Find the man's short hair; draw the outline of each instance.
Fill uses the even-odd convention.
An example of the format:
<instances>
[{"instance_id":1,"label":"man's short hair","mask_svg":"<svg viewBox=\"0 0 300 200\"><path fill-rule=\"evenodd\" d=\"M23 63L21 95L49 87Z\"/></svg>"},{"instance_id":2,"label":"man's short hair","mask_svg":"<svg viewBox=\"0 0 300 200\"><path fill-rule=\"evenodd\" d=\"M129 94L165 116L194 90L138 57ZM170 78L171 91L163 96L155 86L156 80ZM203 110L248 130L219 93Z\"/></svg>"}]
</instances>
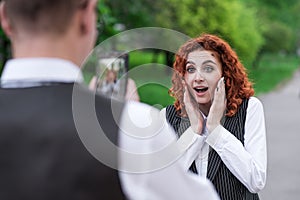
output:
<instances>
[{"instance_id":1,"label":"man's short hair","mask_svg":"<svg viewBox=\"0 0 300 200\"><path fill-rule=\"evenodd\" d=\"M13 29L20 30L18 29L29 31L33 33L63 33L67 28L70 23L73 16L76 10L80 8L84 8L87 4L89 0L5 0L5 7L7 15L9 19L12 24Z\"/></svg>"}]
</instances>

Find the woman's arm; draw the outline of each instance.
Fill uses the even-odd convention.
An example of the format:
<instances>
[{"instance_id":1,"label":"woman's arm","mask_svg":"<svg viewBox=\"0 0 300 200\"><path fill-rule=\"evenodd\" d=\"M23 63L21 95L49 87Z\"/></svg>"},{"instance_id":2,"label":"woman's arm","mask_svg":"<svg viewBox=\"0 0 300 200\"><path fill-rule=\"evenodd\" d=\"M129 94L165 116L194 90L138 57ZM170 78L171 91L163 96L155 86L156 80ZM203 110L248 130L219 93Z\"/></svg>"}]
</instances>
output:
<instances>
[{"instance_id":1,"label":"woman's arm","mask_svg":"<svg viewBox=\"0 0 300 200\"><path fill-rule=\"evenodd\" d=\"M250 192L256 193L260 191L265 185L266 180L267 158L266 135L264 113L262 104L257 98L251 97L248 105L245 126L244 146L238 139L223 127L220 125L211 132L206 141L220 156L222 160L229 170L248 188Z\"/></svg>"},{"instance_id":2,"label":"woman's arm","mask_svg":"<svg viewBox=\"0 0 300 200\"><path fill-rule=\"evenodd\" d=\"M196 175L185 171L186 168L182 165L185 161L185 154L195 145L191 145L196 134L185 134L177 140L175 133L169 125L164 123L165 117L161 119L161 114L155 109L147 105L132 101L127 103L124 109L120 126L119 146L122 151L119 152L119 173L123 190L129 199L136 200L161 200L170 199L175 200L190 199L192 200L199 196L203 199L212 200L218 200L219 198L211 183L207 180ZM152 136L150 137L142 137L144 136Z\"/></svg>"},{"instance_id":3,"label":"woman's arm","mask_svg":"<svg viewBox=\"0 0 300 200\"><path fill-rule=\"evenodd\" d=\"M178 140L178 145L179 143L181 147L187 149L185 154L183 155L181 159L180 159L185 170L188 171L190 167L194 161L198 156L201 152L201 151L206 139L206 136L195 133L191 127L189 127L181 136ZM166 117L166 110L165 108L160 111L160 113L161 119L165 119L165 124L168 126L172 126L167 122ZM192 143L191 140L191 139L188 138L192 138Z\"/></svg>"}]
</instances>

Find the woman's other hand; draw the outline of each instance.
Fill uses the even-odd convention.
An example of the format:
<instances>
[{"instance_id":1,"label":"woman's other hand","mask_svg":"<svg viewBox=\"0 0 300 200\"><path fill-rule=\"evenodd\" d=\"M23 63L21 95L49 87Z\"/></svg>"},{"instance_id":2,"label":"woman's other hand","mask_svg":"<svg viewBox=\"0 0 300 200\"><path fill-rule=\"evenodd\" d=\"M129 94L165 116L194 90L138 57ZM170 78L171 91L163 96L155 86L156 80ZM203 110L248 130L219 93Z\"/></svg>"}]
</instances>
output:
<instances>
[{"instance_id":1,"label":"woman's other hand","mask_svg":"<svg viewBox=\"0 0 300 200\"><path fill-rule=\"evenodd\" d=\"M207 128L210 134L218 125L222 124L221 123L221 120L224 116L225 111L226 107L226 95L225 88L224 77L222 77L219 81L214 93L214 97L211 108L210 109L207 120Z\"/></svg>"}]
</instances>

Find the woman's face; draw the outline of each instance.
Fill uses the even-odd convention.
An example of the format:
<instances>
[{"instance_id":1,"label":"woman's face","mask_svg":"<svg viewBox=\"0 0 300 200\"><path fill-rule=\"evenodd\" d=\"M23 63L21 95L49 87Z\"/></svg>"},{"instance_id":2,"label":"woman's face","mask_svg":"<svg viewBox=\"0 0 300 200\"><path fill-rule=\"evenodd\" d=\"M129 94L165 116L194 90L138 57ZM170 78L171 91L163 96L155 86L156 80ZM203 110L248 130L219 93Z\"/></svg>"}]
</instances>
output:
<instances>
[{"instance_id":1,"label":"woman's face","mask_svg":"<svg viewBox=\"0 0 300 200\"><path fill-rule=\"evenodd\" d=\"M192 96L200 106L205 106L210 107L213 98L214 92L218 82L222 76L222 69L221 64L217 58L213 54L211 51L201 50L197 50L188 54L187 61L185 68L185 74L184 78L189 91Z\"/></svg>"}]
</instances>

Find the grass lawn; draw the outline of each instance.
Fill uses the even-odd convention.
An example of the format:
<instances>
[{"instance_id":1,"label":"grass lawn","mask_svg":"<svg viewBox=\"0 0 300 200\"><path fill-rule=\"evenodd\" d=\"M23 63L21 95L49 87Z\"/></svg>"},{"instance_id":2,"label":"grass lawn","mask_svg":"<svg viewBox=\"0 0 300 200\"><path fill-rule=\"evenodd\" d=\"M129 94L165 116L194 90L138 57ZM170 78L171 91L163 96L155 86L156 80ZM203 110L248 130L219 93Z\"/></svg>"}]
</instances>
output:
<instances>
[{"instance_id":1,"label":"grass lawn","mask_svg":"<svg viewBox=\"0 0 300 200\"><path fill-rule=\"evenodd\" d=\"M276 88L280 85L284 83L291 78L295 70L299 69L300 62L300 58L294 55L289 55L285 56L281 55L270 55L270 54L263 57L259 66L257 69L249 69L248 71L250 79L254 82L254 86L256 94L257 95L268 92Z\"/></svg>"},{"instance_id":2,"label":"grass lawn","mask_svg":"<svg viewBox=\"0 0 300 200\"><path fill-rule=\"evenodd\" d=\"M138 88L138 92L140 96L140 100L145 103L156 106L156 107L161 108L173 103L174 99L168 95L168 91L171 86L171 75L172 71L169 67L165 65L165 59L163 54L159 54L156 61L153 53L145 51L135 51L130 53L129 57L130 69L129 76L135 81Z\"/></svg>"}]
</instances>

